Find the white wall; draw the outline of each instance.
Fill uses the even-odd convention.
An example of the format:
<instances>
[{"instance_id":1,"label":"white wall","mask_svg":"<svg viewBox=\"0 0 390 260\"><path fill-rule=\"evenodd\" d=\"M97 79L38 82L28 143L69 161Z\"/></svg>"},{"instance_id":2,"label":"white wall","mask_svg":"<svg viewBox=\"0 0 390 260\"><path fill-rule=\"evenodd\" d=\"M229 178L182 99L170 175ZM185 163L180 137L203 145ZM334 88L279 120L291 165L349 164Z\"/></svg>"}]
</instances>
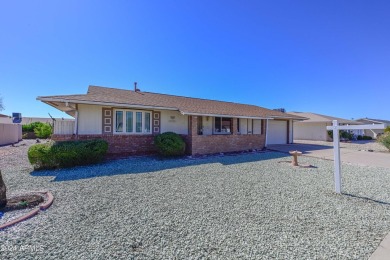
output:
<instances>
[{"instance_id":1,"label":"white wall","mask_svg":"<svg viewBox=\"0 0 390 260\"><path fill-rule=\"evenodd\" d=\"M202 117L203 119L202 121L203 125L203 135L212 135L213 133L213 117L210 117L204 116Z\"/></svg>"},{"instance_id":2,"label":"white wall","mask_svg":"<svg viewBox=\"0 0 390 260\"><path fill-rule=\"evenodd\" d=\"M249 119L245 119L241 118L239 120L239 125L240 133L243 134L247 134L248 129L247 126L247 120Z\"/></svg>"},{"instance_id":3,"label":"white wall","mask_svg":"<svg viewBox=\"0 0 390 260\"><path fill-rule=\"evenodd\" d=\"M4 124L0 123L0 145L5 145L9 144L16 143L21 140L22 140L22 125L20 124Z\"/></svg>"},{"instance_id":4,"label":"white wall","mask_svg":"<svg viewBox=\"0 0 390 260\"><path fill-rule=\"evenodd\" d=\"M261 120L257 119L254 119L253 122L253 134L261 134Z\"/></svg>"},{"instance_id":5,"label":"white wall","mask_svg":"<svg viewBox=\"0 0 390 260\"><path fill-rule=\"evenodd\" d=\"M12 118L10 117L0 117L0 123L7 124L12 124L13 122L12 123Z\"/></svg>"},{"instance_id":6,"label":"white wall","mask_svg":"<svg viewBox=\"0 0 390 260\"><path fill-rule=\"evenodd\" d=\"M325 123L312 123L294 122L294 130L293 128L294 135L294 139L297 140L312 140L327 141L327 136L328 136L326 128L327 124Z\"/></svg>"},{"instance_id":7,"label":"white wall","mask_svg":"<svg viewBox=\"0 0 390 260\"><path fill-rule=\"evenodd\" d=\"M102 106L79 104L78 107L78 134L101 134L102 132Z\"/></svg>"},{"instance_id":8,"label":"white wall","mask_svg":"<svg viewBox=\"0 0 390 260\"><path fill-rule=\"evenodd\" d=\"M178 134L188 134L188 117L187 115L183 115L176 111L162 110L161 113L161 120L160 125L161 123L161 130L160 128L161 133L168 132L174 132Z\"/></svg>"},{"instance_id":9,"label":"white wall","mask_svg":"<svg viewBox=\"0 0 390 260\"><path fill-rule=\"evenodd\" d=\"M53 133L56 134L62 135L67 134L74 134L75 121L71 121L67 120L68 121L62 120L57 120L54 122L54 126Z\"/></svg>"}]
</instances>

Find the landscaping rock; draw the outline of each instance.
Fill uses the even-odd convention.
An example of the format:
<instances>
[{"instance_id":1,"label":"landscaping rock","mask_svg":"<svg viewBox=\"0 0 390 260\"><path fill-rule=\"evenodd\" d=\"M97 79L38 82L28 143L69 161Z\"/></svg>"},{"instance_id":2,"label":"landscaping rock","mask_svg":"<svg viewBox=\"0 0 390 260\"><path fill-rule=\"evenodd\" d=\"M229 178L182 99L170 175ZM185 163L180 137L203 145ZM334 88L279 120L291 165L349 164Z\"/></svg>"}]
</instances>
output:
<instances>
[{"instance_id":1,"label":"landscaping rock","mask_svg":"<svg viewBox=\"0 0 390 260\"><path fill-rule=\"evenodd\" d=\"M4 208L6 206L7 202L6 191L6 187L4 181L3 182L1 171L0 172L0 209Z\"/></svg>"}]
</instances>

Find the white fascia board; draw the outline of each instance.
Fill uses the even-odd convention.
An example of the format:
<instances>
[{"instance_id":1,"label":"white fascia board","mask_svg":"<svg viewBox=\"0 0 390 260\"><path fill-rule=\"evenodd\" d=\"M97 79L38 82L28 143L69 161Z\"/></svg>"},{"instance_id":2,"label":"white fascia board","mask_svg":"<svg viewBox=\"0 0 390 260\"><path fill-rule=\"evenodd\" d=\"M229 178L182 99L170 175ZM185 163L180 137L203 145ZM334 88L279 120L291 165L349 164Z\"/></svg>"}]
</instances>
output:
<instances>
[{"instance_id":1,"label":"white fascia board","mask_svg":"<svg viewBox=\"0 0 390 260\"><path fill-rule=\"evenodd\" d=\"M340 125L336 127L339 130L351 130L368 129L383 129L385 128L384 124L373 124L371 125ZM335 126L327 126L326 129L329 130L335 130Z\"/></svg>"},{"instance_id":2,"label":"white fascia board","mask_svg":"<svg viewBox=\"0 0 390 260\"><path fill-rule=\"evenodd\" d=\"M294 117L284 116L270 116L269 120L270 119L290 119L299 121L308 120L306 119L298 119Z\"/></svg>"},{"instance_id":3,"label":"white fascia board","mask_svg":"<svg viewBox=\"0 0 390 260\"><path fill-rule=\"evenodd\" d=\"M88 101L65 99L48 98L42 97L37 97L37 100L39 100L43 102L62 102L64 103L69 102L79 104L99 105L106 106L120 107L133 108L153 109L164 110L172 110L177 111L180 109L171 107L165 107L151 106L126 104L122 103L106 102Z\"/></svg>"},{"instance_id":4,"label":"white fascia board","mask_svg":"<svg viewBox=\"0 0 390 260\"><path fill-rule=\"evenodd\" d=\"M213 114L199 113L185 112L181 111L179 112L183 115L201 116L219 117L231 117L235 118L252 119L271 119L273 118L264 117L260 117L242 116L229 115Z\"/></svg>"}]
</instances>

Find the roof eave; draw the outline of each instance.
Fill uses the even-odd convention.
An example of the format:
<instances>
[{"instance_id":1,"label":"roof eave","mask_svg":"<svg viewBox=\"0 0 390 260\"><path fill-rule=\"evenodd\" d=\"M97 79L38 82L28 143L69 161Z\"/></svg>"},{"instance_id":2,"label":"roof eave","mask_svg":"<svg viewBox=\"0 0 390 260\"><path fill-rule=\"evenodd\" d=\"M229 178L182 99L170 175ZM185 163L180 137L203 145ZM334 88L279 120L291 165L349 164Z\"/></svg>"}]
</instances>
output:
<instances>
[{"instance_id":1,"label":"roof eave","mask_svg":"<svg viewBox=\"0 0 390 260\"><path fill-rule=\"evenodd\" d=\"M62 102L67 103L65 102L72 103L81 104L94 105L111 106L116 107L137 108L150 109L171 110L178 111L179 109L178 108L170 107L152 106L136 104L130 104L113 102L109 102L91 101L82 100L68 99L64 99L45 97L37 97L37 100L39 100L45 103L52 102Z\"/></svg>"},{"instance_id":2,"label":"roof eave","mask_svg":"<svg viewBox=\"0 0 390 260\"><path fill-rule=\"evenodd\" d=\"M237 115L223 114L219 114L203 113L199 113L189 112L181 111L179 112L183 115L201 116L221 117L232 117L236 118L251 119L272 119L271 117L267 117L249 116L241 116Z\"/></svg>"}]
</instances>

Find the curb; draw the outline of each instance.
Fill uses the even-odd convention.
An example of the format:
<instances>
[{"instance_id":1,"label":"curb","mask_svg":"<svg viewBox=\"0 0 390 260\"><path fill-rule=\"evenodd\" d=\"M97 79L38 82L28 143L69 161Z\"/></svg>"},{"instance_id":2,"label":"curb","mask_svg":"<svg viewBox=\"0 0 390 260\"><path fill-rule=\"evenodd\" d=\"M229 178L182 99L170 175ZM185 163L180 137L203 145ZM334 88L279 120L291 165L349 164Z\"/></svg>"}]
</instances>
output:
<instances>
[{"instance_id":1,"label":"curb","mask_svg":"<svg viewBox=\"0 0 390 260\"><path fill-rule=\"evenodd\" d=\"M2 230L16 224L32 217L38 214L40 210L45 210L51 206L53 202L54 198L50 191L39 191L34 193L38 193L45 194L47 197L47 201L41 205L37 208L18 218L0 225L0 230Z\"/></svg>"}]
</instances>

